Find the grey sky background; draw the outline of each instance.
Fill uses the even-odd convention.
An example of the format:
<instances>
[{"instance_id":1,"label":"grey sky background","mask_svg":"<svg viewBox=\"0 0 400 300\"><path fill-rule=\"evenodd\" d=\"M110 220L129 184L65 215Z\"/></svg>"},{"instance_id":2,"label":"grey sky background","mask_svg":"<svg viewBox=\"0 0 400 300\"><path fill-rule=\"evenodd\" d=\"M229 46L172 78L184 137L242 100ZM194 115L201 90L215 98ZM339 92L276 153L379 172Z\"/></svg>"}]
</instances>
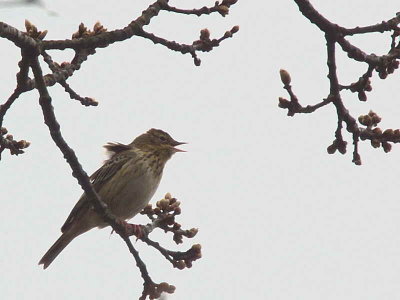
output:
<instances>
[{"instance_id":1,"label":"grey sky background","mask_svg":"<svg viewBox=\"0 0 400 300\"><path fill-rule=\"evenodd\" d=\"M216 14L199 18L166 13L155 18L147 30L165 38L188 43L198 38L200 29L209 28L213 37L218 37L235 25L240 25L240 32L210 53L199 53L203 65L195 67L189 55L184 56L141 38L135 38L97 51L68 82L79 94L96 98L100 106L87 108L70 99L58 85L49 89L63 134L89 174L95 171L105 158L102 145L109 141L127 142L152 127L167 130L175 139L188 142L187 153L178 153L167 164L162 181L152 203L169 191L182 202L183 215L178 219L186 228L199 227L199 234L194 240L186 240L181 249L188 249L192 243L202 243L204 256L192 268L181 271L174 269L155 251L139 242L135 243L155 282L166 281L177 286L177 291L167 299L266 299L277 300L300 299L396 299L400 293L400 233L398 188L400 149L397 145L388 155L361 142L360 149L363 165L358 167L351 163L351 146L347 155L328 155L325 148L333 141L337 115L330 105L314 114L290 118L277 105L277 97L286 96L279 78L279 68L285 68L291 73L294 89L303 104L316 103L328 94L326 55L323 34L300 14L294 1L240 1L232 7L229 17L223 18ZM7 115L4 124L16 139L28 139L32 144L23 155L16 157L4 153L0 166L1 215L0 222L0 288L3 299L137 299L142 291L142 279L125 245L117 235L110 236L110 229L92 230L72 242L45 272L36 263L59 236L61 226L82 192L43 123L37 92L33 91L20 97ZM1 20L22 30L25 17L41 30L48 29L47 39L68 39L83 21L89 28L98 20L109 30L125 26L149 5L151 1L119 1L111 5L109 1L98 0L84 2L46 1L46 9L34 7L0 9ZM329 1L313 0L314 6L329 19L343 26L370 25L393 17L399 9L398 1L389 0L382 2L373 0ZM399 128L399 72L383 81L373 75L373 89L367 103L360 103L354 94L343 93L344 101L355 117L374 109L383 119L381 128ZM6 40L0 39L1 79L0 92L2 103L14 89L19 50ZM370 52L384 54L389 44L389 35L369 35L351 39L355 44ZM352 82L366 70L366 66L348 60L338 51L339 73L342 84ZM213 1L171 1L172 5L188 8L212 5ZM169 248L176 249L170 237L156 231L153 237ZM74 53L65 51L51 53L56 61L69 60ZM146 222L146 218L136 217L133 223Z\"/></svg>"}]
</instances>

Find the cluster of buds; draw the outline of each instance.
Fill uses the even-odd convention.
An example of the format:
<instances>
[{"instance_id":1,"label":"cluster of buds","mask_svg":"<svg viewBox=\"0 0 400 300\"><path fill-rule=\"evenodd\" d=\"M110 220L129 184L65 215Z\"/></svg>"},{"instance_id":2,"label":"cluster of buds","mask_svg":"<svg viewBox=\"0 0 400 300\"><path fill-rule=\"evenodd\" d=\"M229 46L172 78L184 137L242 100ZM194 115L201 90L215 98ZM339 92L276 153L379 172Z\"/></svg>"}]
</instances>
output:
<instances>
[{"instance_id":1,"label":"cluster of buds","mask_svg":"<svg viewBox=\"0 0 400 300\"><path fill-rule=\"evenodd\" d=\"M239 26L235 26L230 30L226 31L223 37L219 39L210 39L210 32L207 28L200 31L200 36L199 40L194 41L192 45L196 51L197 50L207 52L211 51L213 48L218 46L221 41L221 40L225 39L230 38L236 33L239 31Z\"/></svg>"},{"instance_id":2,"label":"cluster of buds","mask_svg":"<svg viewBox=\"0 0 400 300\"><path fill-rule=\"evenodd\" d=\"M198 230L197 228L193 228L186 230L181 229L181 225L175 221L175 216L181 214L180 202L175 198L172 197L170 193L167 193L162 200L157 201L155 209L154 207L153 209L151 204L147 205L140 214L147 215L152 221L156 221L158 225L156 226L162 229L166 232L173 232L173 239L177 245L183 242L183 237L192 238L197 234Z\"/></svg>"},{"instance_id":3,"label":"cluster of buds","mask_svg":"<svg viewBox=\"0 0 400 300\"><path fill-rule=\"evenodd\" d=\"M201 63L201 61L197 56L195 51L210 52L214 47L218 47L221 42L222 41L233 36L233 34L237 33L239 30L239 26L233 26L232 29L225 32L224 36L218 39L210 39L210 30L206 29L201 30L200 34L200 38L192 43L192 48L190 52L194 60L194 64L199 67Z\"/></svg>"},{"instance_id":4,"label":"cluster of buds","mask_svg":"<svg viewBox=\"0 0 400 300\"><path fill-rule=\"evenodd\" d=\"M399 61L395 59L391 59L387 64L381 65L376 66L375 69L378 73L378 74L381 79L385 79L388 75L394 73L395 70L399 68Z\"/></svg>"},{"instance_id":5,"label":"cluster of buds","mask_svg":"<svg viewBox=\"0 0 400 300\"><path fill-rule=\"evenodd\" d=\"M233 27L232 28L232 29L225 32L224 37L225 38L231 38L233 35L234 34L238 32L239 30L239 26L237 25Z\"/></svg>"},{"instance_id":6,"label":"cluster of buds","mask_svg":"<svg viewBox=\"0 0 400 300\"><path fill-rule=\"evenodd\" d=\"M24 153L25 152L21 149L24 149L30 146L30 142L29 142L25 140L20 140L18 141L14 140L13 135L9 134L7 129L1 126L0 131L1 136L0 141L0 153L5 149L9 149L11 155L16 155Z\"/></svg>"},{"instance_id":7,"label":"cluster of buds","mask_svg":"<svg viewBox=\"0 0 400 300\"><path fill-rule=\"evenodd\" d=\"M367 115L363 115L359 116L358 120L360 123L368 128L371 128L377 126L381 121L381 117L379 117L376 113L371 110L370 111Z\"/></svg>"},{"instance_id":8,"label":"cluster of buds","mask_svg":"<svg viewBox=\"0 0 400 300\"><path fill-rule=\"evenodd\" d=\"M338 151L342 154L345 154L346 152L347 142L340 138L336 138L333 142L332 144L327 147L327 151L329 154L333 154L337 151Z\"/></svg>"},{"instance_id":9,"label":"cluster of buds","mask_svg":"<svg viewBox=\"0 0 400 300\"><path fill-rule=\"evenodd\" d=\"M164 198L156 202L156 206L153 210L153 213L158 216L168 214L172 212L171 216L173 216L181 214L180 201L177 201L177 199L172 197L170 193L167 193L164 197Z\"/></svg>"},{"instance_id":10,"label":"cluster of buds","mask_svg":"<svg viewBox=\"0 0 400 300\"><path fill-rule=\"evenodd\" d=\"M36 39L43 40L45 36L46 36L48 31L46 30L42 31L38 31L37 27L30 22L29 20L25 20L25 26L27 35L31 37Z\"/></svg>"},{"instance_id":11,"label":"cluster of buds","mask_svg":"<svg viewBox=\"0 0 400 300\"><path fill-rule=\"evenodd\" d=\"M72 35L72 39L82 38L85 37L97 35L107 31L107 29L103 27L100 22L96 22L93 27L93 30L89 30L83 23L80 24L77 32L76 32Z\"/></svg>"},{"instance_id":12,"label":"cluster of buds","mask_svg":"<svg viewBox=\"0 0 400 300\"><path fill-rule=\"evenodd\" d=\"M175 216L181 214L180 203L168 193L161 200L157 201L155 209L149 204L140 214L146 215L160 228L167 232L173 233L173 239L176 244L181 244L183 241L183 237L192 238L198 233L198 228L192 228L188 230L183 230L180 224L175 221ZM192 266L192 262L200 258L201 258L201 244L195 244L188 250L184 252L179 252L169 251L165 252L174 267L180 269L189 268ZM164 252L164 249L159 248L160 252Z\"/></svg>"},{"instance_id":13,"label":"cluster of buds","mask_svg":"<svg viewBox=\"0 0 400 300\"><path fill-rule=\"evenodd\" d=\"M375 148L378 148L382 146L383 149L386 153L391 151L392 147L392 145L388 142L395 140L400 141L400 130L398 129L395 130L391 129L386 129L386 130L382 132L381 128L376 128L372 130L373 139L372 137L371 141L371 145ZM361 135L361 139L365 139L364 135Z\"/></svg>"},{"instance_id":14,"label":"cluster of buds","mask_svg":"<svg viewBox=\"0 0 400 300\"><path fill-rule=\"evenodd\" d=\"M381 146L386 153L391 151L392 147L392 145L388 142L400 142L400 130L398 129L392 130L394 129L387 129L382 132L382 130L381 129L377 127L372 130L372 134L373 138L371 140L371 144L374 148L378 148ZM364 135L360 135L361 139L365 139L366 138Z\"/></svg>"},{"instance_id":15,"label":"cluster of buds","mask_svg":"<svg viewBox=\"0 0 400 300\"><path fill-rule=\"evenodd\" d=\"M372 89L371 82L369 78L360 77L358 81L354 83L351 84L348 88L350 91L354 93L357 92L359 100L364 102L367 101L367 97L366 92L368 92L372 91Z\"/></svg>"},{"instance_id":16,"label":"cluster of buds","mask_svg":"<svg viewBox=\"0 0 400 300\"><path fill-rule=\"evenodd\" d=\"M199 244L194 244L188 251L184 252L171 252L171 255L173 259L172 263L174 267L179 269L180 270L187 268L191 268L192 266L193 261L194 261L201 258L202 257L201 250L201 245Z\"/></svg>"},{"instance_id":17,"label":"cluster of buds","mask_svg":"<svg viewBox=\"0 0 400 300\"><path fill-rule=\"evenodd\" d=\"M391 151L392 145L388 142L400 142L400 130L387 129L383 131L379 127L375 127L380 123L381 119L375 112L371 111L366 115L361 115L358 119L361 124L367 127L367 128L361 131L360 138L363 140L370 139L372 147L377 148L382 147L386 153Z\"/></svg>"},{"instance_id":18,"label":"cluster of buds","mask_svg":"<svg viewBox=\"0 0 400 300\"><path fill-rule=\"evenodd\" d=\"M151 240L148 236L150 232L156 228L160 228L167 232L172 232L174 235L174 239L177 244L182 243L182 237L185 236L190 238L195 236L198 230L194 228L190 230L182 230L181 225L175 222L175 217L181 213L180 203L177 199L172 197L170 193L167 193L162 200L157 201L155 209L150 205L146 206L140 214L147 215L153 223L145 225L139 225L129 224L121 220L116 220L117 224L116 230L124 232L127 236L134 235L148 245L156 249L176 268L183 269L192 267L193 262L201 257L201 244L194 244L189 250L183 252L179 251L172 251L164 248L157 242ZM142 295L138 300L146 300L148 295L150 299L158 299L162 293L174 293L176 287L165 282L157 284L153 282L149 276L146 269L142 270L142 276L144 280L144 289ZM143 277L143 272L148 275ZM177 240L175 236L181 236Z\"/></svg>"},{"instance_id":19,"label":"cluster of buds","mask_svg":"<svg viewBox=\"0 0 400 300\"><path fill-rule=\"evenodd\" d=\"M143 292L142 297L138 300L145 299L147 295L151 299L158 299L160 298L162 293L166 293L173 294L176 288L174 288L176 287L165 282L162 282L158 284L154 283L150 283L145 285L145 289Z\"/></svg>"}]
</instances>

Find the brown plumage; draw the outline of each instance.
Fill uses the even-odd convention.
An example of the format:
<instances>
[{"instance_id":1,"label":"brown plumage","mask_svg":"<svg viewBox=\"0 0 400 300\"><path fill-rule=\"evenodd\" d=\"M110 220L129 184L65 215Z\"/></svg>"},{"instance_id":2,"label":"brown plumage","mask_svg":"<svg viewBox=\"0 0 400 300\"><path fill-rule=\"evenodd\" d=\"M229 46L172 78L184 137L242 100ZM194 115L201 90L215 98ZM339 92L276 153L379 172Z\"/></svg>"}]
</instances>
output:
<instances>
[{"instance_id":1,"label":"brown plumage","mask_svg":"<svg viewBox=\"0 0 400 300\"><path fill-rule=\"evenodd\" d=\"M109 143L104 146L109 153L109 159L90 177L93 187L112 212L122 220L130 219L142 210L148 203L158 187L165 164L175 152L183 151L174 147L185 143L176 142L168 133L158 129L150 129L149 131L139 136L131 144ZM108 225L95 212L85 194L83 194L72 210L61 229L62 234L46 253L39 262L45 270L60 253L74 238L95 227L103 228Z\"/></svg>"}]
</instances>

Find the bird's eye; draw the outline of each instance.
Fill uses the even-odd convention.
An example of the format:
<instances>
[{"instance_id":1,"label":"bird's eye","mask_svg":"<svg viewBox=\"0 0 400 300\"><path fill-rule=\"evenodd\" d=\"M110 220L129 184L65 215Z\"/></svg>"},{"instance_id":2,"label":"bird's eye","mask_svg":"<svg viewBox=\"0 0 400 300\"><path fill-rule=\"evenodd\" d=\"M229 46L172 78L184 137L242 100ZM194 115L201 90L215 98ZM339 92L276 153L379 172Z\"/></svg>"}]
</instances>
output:
<instances>
[{"instance_id":1,"label":"bird's eye","mask_svg":"<svg viewBox=\"0 0 400 300\"><path fill-rule=\"evenodd\" d=\"M165 140L167 139L163 136L160 136L159 139L163 142L167 141Z\"/></svg>"}]
</instances>

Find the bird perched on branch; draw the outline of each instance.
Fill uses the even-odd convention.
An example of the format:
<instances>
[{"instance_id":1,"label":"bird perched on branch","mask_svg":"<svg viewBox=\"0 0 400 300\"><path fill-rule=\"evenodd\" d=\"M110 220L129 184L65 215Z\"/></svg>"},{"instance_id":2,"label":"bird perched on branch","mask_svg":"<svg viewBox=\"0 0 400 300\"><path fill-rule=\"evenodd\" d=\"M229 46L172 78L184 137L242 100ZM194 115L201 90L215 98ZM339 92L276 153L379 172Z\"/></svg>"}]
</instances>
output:
<instances>
[{"instance_id":1,"label":"bird perched on branch","mask_svg":"<svg viewBox=\"0 0 400 300\"><path fill-rule=\"evenodd\" d=\"M154 194L160 182L165 164L175 152L185 152L174 147L185 143L176 141L167 133L158 129L152 129L134 139L129 145L118 143L109 143L104 146L110 154L109 159L90 177L93 187L114 215L120 219L125 220L132 218L137 214L147 205ZM51 247L39 262L45 270L67 245L76 237L95 227L103 228L109 225L93 210L89 199L83 194L71 212L61 229L62 235Z\"/></svg>"}]
</instances>

